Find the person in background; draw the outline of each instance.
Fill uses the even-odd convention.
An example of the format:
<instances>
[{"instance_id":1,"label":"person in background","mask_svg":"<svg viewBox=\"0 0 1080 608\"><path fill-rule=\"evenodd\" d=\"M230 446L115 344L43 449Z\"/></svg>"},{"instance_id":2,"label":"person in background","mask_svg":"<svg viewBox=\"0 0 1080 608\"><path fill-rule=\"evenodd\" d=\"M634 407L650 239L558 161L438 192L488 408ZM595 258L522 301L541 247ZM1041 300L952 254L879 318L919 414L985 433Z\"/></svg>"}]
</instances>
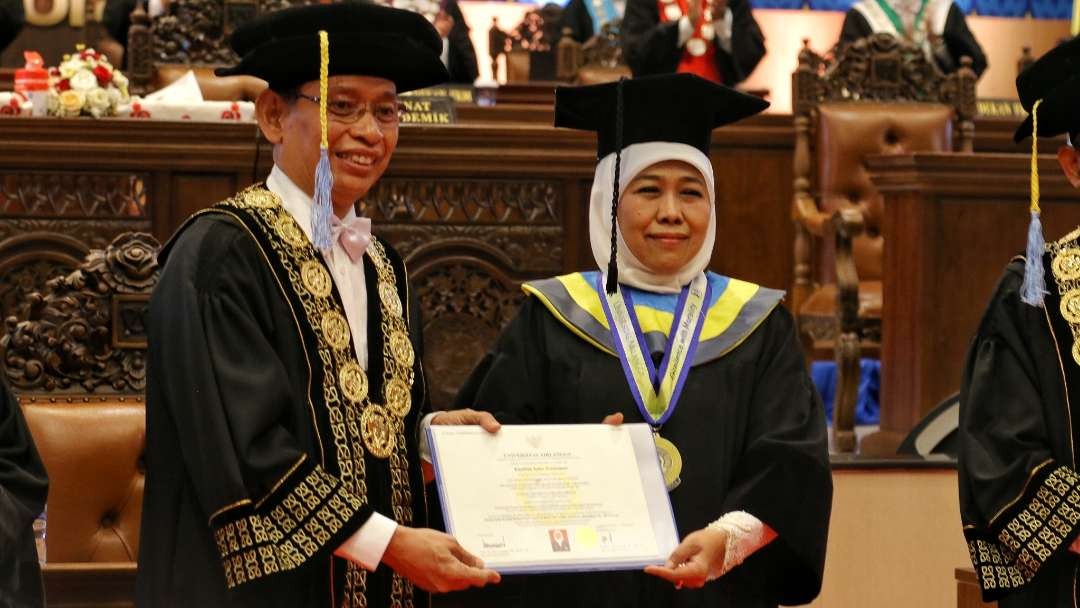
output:
<instances>
[{"instance_id":1,"label":"person in background","mask_svg":"<svg viewBox=\"0 0 1080 608\"><path fill-rule=\"evenodd\" d=\"M584 44L600 31L604 25L621 20L625 10L626 0L570 0L564 8L560 21L560 34L569 27L572 39Z\"/></svg>"},{"instance_id":2,"label":"person in background","mask_svg":"<svg viewBox=\"0 0 1080 608\"><path fill-rule=\"evenodd\" d=\"M972 59L972 68L980 77L987 67L987 59L980 45L968 27L963 12L953 0L858 0L846 13L839 41L842 46L875 33L888 33L920 46L944 73L951 73L960 67L962 57L966 56Z\"/></svg>"},{"instance_id":3,"label":"person in background","mask_svg":"<svg viewBox=\"0 0 1080 608\"><path fill-rule=\"evenodd\" d=\"M0 0L0 51L3 51L17 36L23 27L25 20L25 15L22 0Z\"/></svg>"},{"instance_id":4,"label":"person in background","mask_svg":"<svg viewBox=\"0 0 1080 608\"><path fill-rule=\"evenodd\" d=\"M752 13L750 0L628 0L622 26L625 56L634 76L671 73L692 73L713 82L733 87L747 78L765 55L764 37Z\"/></svg>"},{"instance_id":5,"label":"person in background","mask_svg":"<svg viewBox=\"0 0 1080 608\"><path fill-rule=\"evenodd\" d=\"M471 84L477 79L479 72L477 57L470 36L470 29L463 15L457 0L387 0L385 4L401 9L419 13L432 23L442 39L442 48L441 59L450 73L449 83Z\"/></svg>"},{"instance_id":6,"label":"person in background","mask_svg":"<svg viewBox=\"0 0 1080 608\"><path fill-rule=\"evenodd\" d=\"M0 607L29 608L40 608L44 606L41 576L33 528L34 521L45 508L48 486L47 475L18 403L4 379L0 379Z\"/></svg>"}]
</instances>

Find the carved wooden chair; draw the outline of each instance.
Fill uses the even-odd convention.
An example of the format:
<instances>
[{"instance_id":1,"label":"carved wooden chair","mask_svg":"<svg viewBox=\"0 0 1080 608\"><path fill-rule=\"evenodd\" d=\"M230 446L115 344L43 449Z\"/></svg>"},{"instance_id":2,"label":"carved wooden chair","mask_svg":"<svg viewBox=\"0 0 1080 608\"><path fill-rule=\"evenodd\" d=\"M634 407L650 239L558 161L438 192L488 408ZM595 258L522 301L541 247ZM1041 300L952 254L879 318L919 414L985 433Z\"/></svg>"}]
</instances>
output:
<instances>
[{"instance_id":1,"label":"carved wooden chair","mask_svg":"<svg viewBox=\"0 0 1080 608\"><path fill-rule=\"evenodd\" d=\"M834 411L835 449L848 452L855 448L854 414L859 382L861 356L877 356L880 346L882 315L882 203L862 162L865 155L950 150L973 151L976 78L969 58L963 58L961 69L946 77L919 48L887 34L867 37L823 57L813 53L805 39L797 70L793 75L793 107L795 130L793 217L795 221L793 308L808 359L835 357L838 375Z\"/></svg>"},{"instance_id":2,"label":"carved wooden chair","mask_svg":"<svg viewBox=\"0 0 1080 608\"><path fill-rule=\"evenodd\" d=\"M557 49L557 80L583 85L615 81L622 77L632 77L631 72L624 59L621 41L621 20L616 20L603 25L600 32L583 44L576 41L570 34L569 27L564 30Z\"/></svg>"},{"instance_id":3,"label":"carved wooden chair","mask_svg":"<svg viewBox=\"0 0 1080 608\"><path fill-rule=\"evenodd\" d=\"M142 233L123 233L105 249L91 250L77 270L49 281L43 291L29 294L26 318L8 317L0 341L0 362L10 384L17 395L50 478L47 525L47 558L50 563L137 562L144 476L145 420L144 408L146 336L143 317L159 273L156 258L160 245L152 236Z\"/></svg>"},{"instance_id":4,"label":"carved wooden chair","mask_svg":"<svg viewBox=\"0 0 1080 608\"><path fill-rule=\"evenodd\" d=\"M195 72L205 100L254 100L266 86L263 81L249 76L215 77L214 68L234 64L239 60L227 44L227 38L238 25L260 14L307 2L298 0L172 0L166 13L150 20L140 0L131 16L126 57L126 68L133 94L145 94L168 85L190 70Z\"/></svg>"}]
</instances>

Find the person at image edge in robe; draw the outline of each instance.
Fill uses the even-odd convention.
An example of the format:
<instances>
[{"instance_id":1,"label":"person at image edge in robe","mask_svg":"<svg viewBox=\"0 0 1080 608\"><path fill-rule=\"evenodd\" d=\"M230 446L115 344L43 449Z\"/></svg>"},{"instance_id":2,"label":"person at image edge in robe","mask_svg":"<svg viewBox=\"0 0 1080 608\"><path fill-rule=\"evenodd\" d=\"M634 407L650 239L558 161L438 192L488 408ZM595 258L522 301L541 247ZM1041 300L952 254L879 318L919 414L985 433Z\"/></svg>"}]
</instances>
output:
<instances>
[{"instance_id":1,"label":"person at image edge in robe","mask_svg":"<svg viewBox=\"0 0 1080 608\"><path fill-rule=\"evenodd\" d=\"M752 13L750 0L626 0L625 15L622 22L623 43L627 63L635 76L672 73L693 73L713 82L733 87L747 78L765 55L764 37Z\"/></svg>"},{"instance_id":2,"label":"person at image edge in robe","mask_svg":"<svg viewBox=\"0 0 1080 608\"><path fill-rule=\"evenodd\" d=\"M431 24L415 13L366 3L337 3L285 8L240 25L229 40L242 61L220 75L247 74L270 83L255 104L261 133L273 144L274 167L268 179L187 220L161 252L162 271L148 313L147 473L136 589L137 604L148 608L237 606L417 608L428 605L425 591L444 591L500 580L444 533L426 529L425 489L415 433L417 419L428 406L419 324L403 261L384 241L371 236L371 220L356 217L354 205L383 174L397 143L402 106L396 94L444 82L448 73L438 57L442 42ZM459 412L439 422L468 423L479 415Z\"/></svg>"},{"instance_id":3,"label":"person at image edge in robe","mask_svg":"<svg viewBox=\"0 0 1080 608\"><path fill-rule=\"evenodd\" d=\"M1080 412L1071 407L1080 400L1080 343L1080 227L1056 241L1044 245L1040 217L1036 145L1039 137L1068 136L1058 152L1059 163L1072 187L1080 189L1080 153L1072 146L1080 129L1080 39L1073 39L1046 54L1016 78L1020 102L1030 115L1015 133L1017 142L1032 137L1032 218L1026 252L1009 263L995 290L969 350L961 388L959 435L959 484L961 517L972 563L986 601L997 601L1000 608L1062 608L1075 606L1080 597L1080 477L1076 451L1080 444Z\"/></svg>"},{"instance_id":4,"label":"person at image edge in robe","mask_svg":"<svg viewBox=\"0 0 1080 608\"><path fill-rule=\"evenodd\" d=\"M556 89L555 125L598 132L599 147L589 211L590 240L597 270L525 283L524 306L462 387L457 405L489 407L502 424L543 424L650 422L654 430L681 542L664 565L635 571L559 574L507 578L499 588L465 593L467 606L592 608L723 607L752 608L809 602L818 594L823 570L832 491L823 407L807 373L791 314L780 305L784 293L707 271L716 234L716 187L708 150L713 129L762 111L768 103L690 74L669 74L585 87ZM654 392L661 375L675 388L669 401ZM685 366L665 360L671 352L691 352ZM651 378L638 378L632 370L648 368Z\"/></svg>"}]
</instances>

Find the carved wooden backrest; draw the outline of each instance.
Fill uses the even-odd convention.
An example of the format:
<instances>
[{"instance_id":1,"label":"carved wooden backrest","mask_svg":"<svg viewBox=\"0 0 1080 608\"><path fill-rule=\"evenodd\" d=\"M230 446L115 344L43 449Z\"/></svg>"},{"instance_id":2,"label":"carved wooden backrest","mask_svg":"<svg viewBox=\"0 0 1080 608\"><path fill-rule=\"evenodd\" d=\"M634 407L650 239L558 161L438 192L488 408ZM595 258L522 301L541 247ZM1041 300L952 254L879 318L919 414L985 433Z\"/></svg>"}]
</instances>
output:
<instances>
[{"instance_id":1,"label":"carved wooden backrest","mask_svg":"<svg viewBox=\"0 0 1080 608\"><path fill-rule=\"evenodd\" d=\"M8 317L5 321L5 333L0 339L0 357L12 388L21 394L141 395L145 389L146 331L144 321L150 295L158 277L157 253L161 246L149 233L122 233L107 248L91 250L79 268L68 274L50 280L43 291L29 294L26 318Z\"/></svg>"},{"instance_id":2,"label":"carved wooden backrest","mask_svg":"<svg viewBox=\"0 0 1080 608\"><path fill-rule=\"evenodd\" d=\"M418 296L423 314L424 364L432 403L437 409L450 406L466 378L510 321L524 297L519 284L525 280L557 274L563 270L563 215L561 190L557 181L544 180L383 178L360 205L362 214L373 219L377 234L391 243L407 262L412 287Z\"/></svg>"},{"instance_id":3,"label":"carved wooden backrest","mask_svg":"<svg viewBox=\"0 0 1080 608\"><path fill-rule=\"evenodd\" d=\"M239 59L227 45L227 38L238 25L259 15L295 5L310 4L311 0L171 0L167 12L150 20L140 4L132 14L132 24L128 39L127 66L133 92L142 94L152 89L158 65L184 65L194 67L215 67L235 64Z\"/></svg>"}]
</instances>

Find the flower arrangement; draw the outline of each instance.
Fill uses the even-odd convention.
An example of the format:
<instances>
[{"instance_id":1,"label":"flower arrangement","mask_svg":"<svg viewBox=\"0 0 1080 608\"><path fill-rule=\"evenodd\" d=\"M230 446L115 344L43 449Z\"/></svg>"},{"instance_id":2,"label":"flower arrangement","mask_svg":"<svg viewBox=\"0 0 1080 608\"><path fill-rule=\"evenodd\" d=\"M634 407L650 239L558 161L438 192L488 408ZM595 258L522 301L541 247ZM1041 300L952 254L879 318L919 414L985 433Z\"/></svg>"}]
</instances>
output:
<instances>
[{"instance_id":1,"label":"flower arrangement","mask_svg":"<svg viewBox=\"0 0 1080 608\"><path fill-rule=\"evenodd\" d=\"M50 68L50 84L48 104L49 114L62 117L72 117L87 115L97 118L105 116L116 116L118 105L129 100L128 80L120 71L112 66L106 56L92 49L78 45L75 54L65 55L59 66Z\"/></svg>"}]
</instances>

